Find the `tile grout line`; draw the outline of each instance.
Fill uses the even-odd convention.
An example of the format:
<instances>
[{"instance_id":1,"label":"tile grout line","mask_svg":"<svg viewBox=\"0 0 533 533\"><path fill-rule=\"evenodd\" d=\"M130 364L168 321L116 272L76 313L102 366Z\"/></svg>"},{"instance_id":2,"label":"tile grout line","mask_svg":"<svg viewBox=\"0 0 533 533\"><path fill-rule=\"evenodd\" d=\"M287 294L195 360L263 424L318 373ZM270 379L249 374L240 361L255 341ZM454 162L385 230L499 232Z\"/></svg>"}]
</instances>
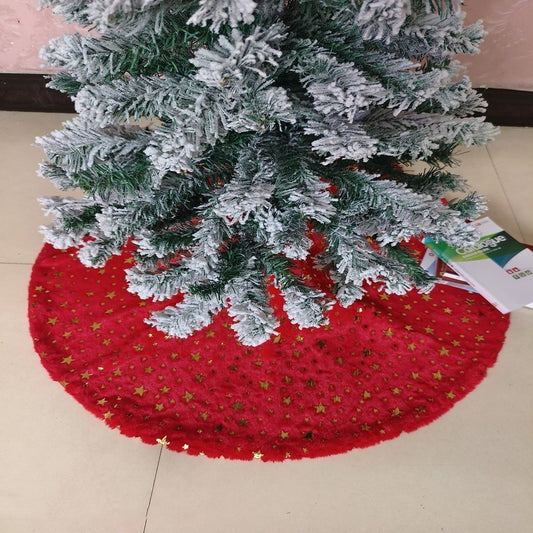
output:
<instances>
[{"instance_id":1,"label":"tile grout line","mask_svg":"<svg viewBox=\"0 0 533 533\"><path fill-rule=\"evenodd\" d=\"M515 222L517 227L520 234L519 236L522 243L524 242L524 238L521 226L517 218L506 190L500 174L488 147L489 146L485 146L485 150L486 150L490 161L493 168L498 178L499 183L506 200L512 216Z\"/></svg>"},{"instance_id":2,"label":"tile grout line","mask_svg":"<svg viewBox=\"0 0 533 533\"><path fill-rule=\"evenodd\" d=\"M163 449L163 445L161 445L160 448L158 459L155 472L153 481L150 495L146 511L145 517L145 521L142 533L146 533L146 529L148 521L149 512L150 508L155 487L158 471L161 459Z\"/></svg>"},{"instance_id":3,"label":"tile grout line","mask_svg":"<svg viewBox=\"0 0 533 533\"><path fill-rule=\"evenodd\" d=\"M10 265L27 266L31 266L34 264L31 262L16 262L4 261L0 261L0 265Z\"/></svg>"}]
</instances>

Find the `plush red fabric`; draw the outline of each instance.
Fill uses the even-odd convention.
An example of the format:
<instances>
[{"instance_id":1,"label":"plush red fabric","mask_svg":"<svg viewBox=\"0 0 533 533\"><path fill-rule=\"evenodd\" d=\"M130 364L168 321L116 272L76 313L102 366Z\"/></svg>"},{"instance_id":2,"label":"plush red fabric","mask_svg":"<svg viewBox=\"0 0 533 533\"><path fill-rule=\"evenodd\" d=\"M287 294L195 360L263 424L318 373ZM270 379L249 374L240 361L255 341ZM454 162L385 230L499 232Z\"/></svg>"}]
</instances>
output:
<instances>
[{"instance_id":1,"label":"plush red fabric","mask_svg":"<svg viewBox=\"0 0 533 533\"><path fill-rule=\"evenodd\" d=\"M170 338L142 322L152 310L164 308L169 302L144 301L127 292L123 272L133 261L128 251L110 260L104 269L87 269L80 264L72 250L58 251L46 244L34 265L29 291L29 319L35 348L49 374L88 410L127 436L136 436L151 444L161 443L173 450L236 459L280 460L322 456L369 446L418 428L438 418L478 385L495 362L510 320L477 295L439 285L427 296L414 291L402 297L384 294L372 285L366 298L346 310L336 305L329 313L330 325L318 329L300 330L283 317L281 297L273 291L272 303L282 320L279 337L255 349L236 343L227 313L221 312L210 326L184 340ZM314 274L314 283L327 284L326 275Z\"/></svg>"}]
</instances>

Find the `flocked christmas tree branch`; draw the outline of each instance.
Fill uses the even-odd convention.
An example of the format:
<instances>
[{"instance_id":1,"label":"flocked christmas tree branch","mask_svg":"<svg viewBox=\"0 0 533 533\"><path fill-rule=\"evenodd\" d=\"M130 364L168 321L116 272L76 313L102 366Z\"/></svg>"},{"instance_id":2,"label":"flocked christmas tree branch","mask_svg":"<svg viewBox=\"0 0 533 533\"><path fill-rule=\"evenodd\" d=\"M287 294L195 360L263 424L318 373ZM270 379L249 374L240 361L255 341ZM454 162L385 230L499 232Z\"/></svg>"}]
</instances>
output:
<instances>
[{"instance_id":1,"label":"flocked christmas tree branch","mask_svg":"<svg viewBox=\"0 0 533 533\"><path fill-rule=\"evenodd\" d=\"M480 24L466 26L459 0L198 0L45 0L41 3L88 30L88 35L66 35L53 40L41 54L48 63L58 68L49 85L72 96L78 116L39 141L48 158L40 172L61 190L82 189L83 199L51 198L43 200L43 208L57 218L43 230L46 240L59 248L77 246L80 259L86 266L99 266L132 241L136 264L126 272L130 290L143 298L166 299L181 291L183 301L151 316L149 322L172 336L184 337L209 324L213 316L227 306L237 336L244 344L259 345L275 332L279 322L268 302L267 287L271 282L283 293L288 319L304 328L325 324L333 301L324 293L307 285L294 268L295 260L311 260L331 275L335 298L345 307L363 296L365 281L381 284L386 291L402 294L413 287L428 291L432 282L404 246L409 237L427 235L465 246L475 238L464 218L477 216L483 204L474 192L444 205L440 198L448 191L467 192L464 180L446 170L456 147L487 143L496 132L482 117L485 106L453 56L476 53L484 35ZM310 258L313 237L320 234L326 243L322 252ZM410 163L424 161L427 169L417 174L407 171Z\"/></svg>"}]
</instances>

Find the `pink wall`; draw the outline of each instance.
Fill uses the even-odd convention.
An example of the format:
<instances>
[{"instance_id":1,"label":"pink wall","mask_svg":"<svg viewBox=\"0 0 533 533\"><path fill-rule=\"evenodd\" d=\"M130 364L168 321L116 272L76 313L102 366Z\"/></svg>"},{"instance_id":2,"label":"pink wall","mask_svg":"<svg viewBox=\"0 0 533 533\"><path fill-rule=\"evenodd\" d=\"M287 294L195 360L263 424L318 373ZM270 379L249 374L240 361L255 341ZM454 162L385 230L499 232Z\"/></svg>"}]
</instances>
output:
<instances>
[{"instance_id":1,"label":"pink wall","mask_svg":"<svg viewBox=\"0 0 533 533\"><path fill-rule=\"evenodd\" d=\"M0 0L0 72L19 72L23 73L42 72L41 66L42 62L38 54L39 50L48 40L65 32L67 27L59 21L59 17L52 16L50 10L37 11L38 0Z\"/></svg>"},{"instance_id":2,"label":"pink wall","mask_svg":"<svg viewBox=\"0 0 533 533\"><path fill-rule=\"evenodd\" d=\"M480 55L467 57L462 60L474 85L478 87L506 88L511 89L533 91L533 33L531 29L533 22L533 0L466 0L465 7L468 22L473 22L479 19L483 19L485 29L489 32L482 46Z\"/></svg>"},{"instance_id":3,"label":"pink wall","mask_svg":"<svg viewBox=\"0 0 533 533\"><path fill-rule=\"evenodd\" d=\"M531 28L533 21L533 0L466 0L465 5L469 21L474 21L480 18L485 21L485 26L489 33L479 56L464 58L464 62L475 86L529 90L533 91L533 32ZM51 38L72 29L62 24L48 10L36 11L37 0L0 0L0 72L41 72L41 61L38 55L38 49Z\"/></svg>"}]
</instances>

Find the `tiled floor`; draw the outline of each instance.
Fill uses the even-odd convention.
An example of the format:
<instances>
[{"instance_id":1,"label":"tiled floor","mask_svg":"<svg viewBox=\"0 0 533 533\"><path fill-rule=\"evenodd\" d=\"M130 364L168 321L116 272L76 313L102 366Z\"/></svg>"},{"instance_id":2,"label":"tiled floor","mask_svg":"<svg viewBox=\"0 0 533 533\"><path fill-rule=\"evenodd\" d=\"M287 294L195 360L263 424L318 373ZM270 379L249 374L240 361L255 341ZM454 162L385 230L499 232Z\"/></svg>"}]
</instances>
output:
<instances>
[{"instance_id":1,"label":"tiled floor","mask_svg":"<svg viewBox=\"0 0 533 533\"><path fill-rule=\"evenodd\" d=\"M34 354L26 322L26 291L31 265L42 243L36 228L45 221L35 198L57 192L46 182L36 177L35 171L43 153L30 145L35 137L58 127L67 116L40 114L0 113L1 194L0 199L0 282L1 286L0 323L0 533L172 533L179 532L202 533L351 533L358 532L381 533L526 533L533 525L533 310L524 309L513 313L508 338L497 363L483 383L449 413L431 425L375 447L328 458L278 464L245 463L186 456L120 436L84 410L55 383L50 380ZM463 175L489 199L490 215L517 238L533 243L533 130L505 128L496 142L487 148L474 148L461 155Z\"/></svg>"}]
</instances>

